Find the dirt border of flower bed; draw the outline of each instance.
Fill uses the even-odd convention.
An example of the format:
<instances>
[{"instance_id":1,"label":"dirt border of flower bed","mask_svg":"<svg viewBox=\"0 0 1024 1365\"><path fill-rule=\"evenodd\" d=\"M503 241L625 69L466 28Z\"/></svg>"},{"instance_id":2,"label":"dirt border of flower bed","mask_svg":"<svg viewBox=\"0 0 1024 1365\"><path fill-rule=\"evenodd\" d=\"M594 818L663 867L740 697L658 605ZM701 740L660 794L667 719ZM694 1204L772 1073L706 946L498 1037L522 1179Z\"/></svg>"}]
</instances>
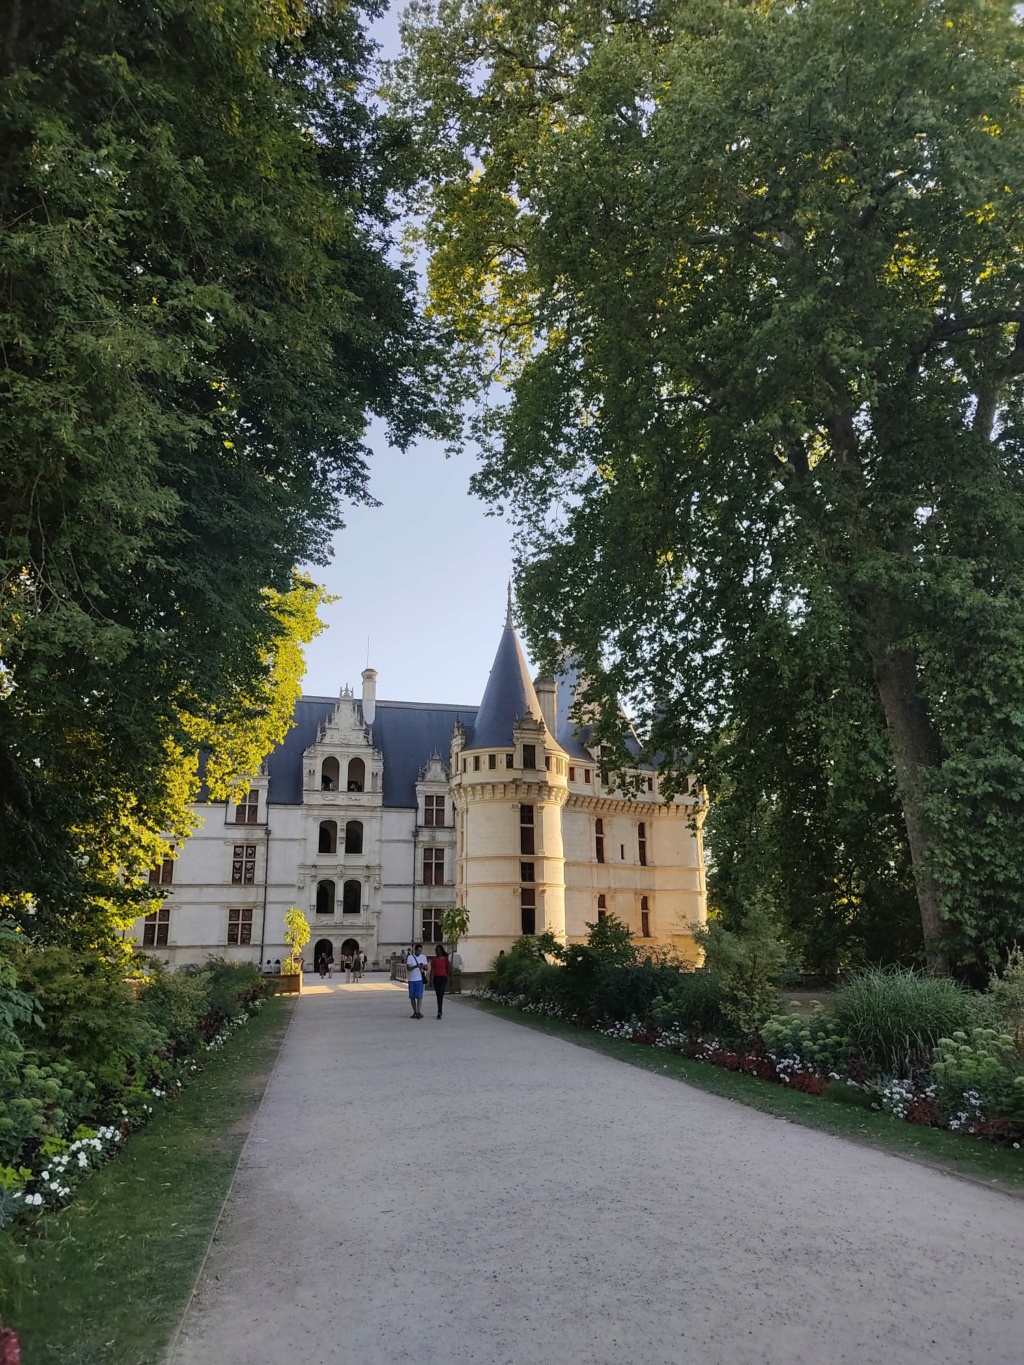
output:
<instances>
[{"instance_id":1,"label":"dirt border of flower bed","mask_svg":"<svg viewBox=\"0 0 1024 1365\"><path fill-rule=\"evenodd\" d=\"M1024 1148L1019 1153L983 1139L905 1123L884 1113L846 1105L737 1072L730 1071L672 1052L617 1039L555 1019L528 1015L512 1007L466 997L466 1002L476 1009L622 1061L782 1119L905 1159L1012 1197L1024 1200Z\"/></svg>"}]
</instances>

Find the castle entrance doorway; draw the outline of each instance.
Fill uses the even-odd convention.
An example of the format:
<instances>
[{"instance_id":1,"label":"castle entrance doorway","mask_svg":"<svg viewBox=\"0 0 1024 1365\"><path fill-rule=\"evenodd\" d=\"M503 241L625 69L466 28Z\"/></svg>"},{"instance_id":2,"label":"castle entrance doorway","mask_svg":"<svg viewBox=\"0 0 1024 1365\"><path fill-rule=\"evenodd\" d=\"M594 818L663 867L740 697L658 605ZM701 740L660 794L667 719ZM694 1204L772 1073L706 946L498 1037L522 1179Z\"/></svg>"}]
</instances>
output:
<instances>
[{"instance_id":1,"label":"castle entrance doorway","mask_svg":"<svg viewBox=\"0 0 1024 1365\"><path fill-rule=\"evenodd\" d=\"M314 949L313 958L314 968L319 971L322 957L331 960L334 956L332 943L330 939L324 938L317 940Z\"/></svg>"}]
</instances>

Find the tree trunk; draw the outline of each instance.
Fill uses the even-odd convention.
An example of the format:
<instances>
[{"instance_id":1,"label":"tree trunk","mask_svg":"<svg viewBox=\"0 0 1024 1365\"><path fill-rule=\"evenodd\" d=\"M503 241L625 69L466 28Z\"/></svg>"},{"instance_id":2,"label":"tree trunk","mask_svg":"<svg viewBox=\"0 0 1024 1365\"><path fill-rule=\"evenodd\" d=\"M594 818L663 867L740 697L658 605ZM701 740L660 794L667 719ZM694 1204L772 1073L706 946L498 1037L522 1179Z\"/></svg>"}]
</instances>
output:
<instances>
[{"instance_id":1,"label":"tree trunk","mask_svg":"<svg viewBox=\"0 0 1024 1365\"><path fill-rule=\"evenodd\" d=\"M919 692L915 654L909 649L892 647L884 636L890 633L883 630L865 635L865 643L872 661L874 678L885 717L896 769L897 787L907 832L920 912L927 967L937 974L948 975L949 963L941 942L943 931L940 888L926 861L931 836L920 790L920 780L926 770L936 768L941 758L939 741Z\"/></svg>"}]
</instances>

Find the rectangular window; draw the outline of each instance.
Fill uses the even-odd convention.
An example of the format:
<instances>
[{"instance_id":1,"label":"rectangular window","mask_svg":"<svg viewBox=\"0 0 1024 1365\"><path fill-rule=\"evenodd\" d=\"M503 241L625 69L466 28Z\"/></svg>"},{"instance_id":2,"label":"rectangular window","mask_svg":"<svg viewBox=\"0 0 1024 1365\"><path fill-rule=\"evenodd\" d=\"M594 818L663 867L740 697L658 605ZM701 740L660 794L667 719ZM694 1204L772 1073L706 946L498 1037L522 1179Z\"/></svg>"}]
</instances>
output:
<instances>
[{"instance_id":1,"label":"rectangular window","mask_svg":"<svg viewBox=\"0 0 1024 1365\"><path fill-rule=\"evenodd\" d=\"M480 761L480 755L474 755L473 762L474 770L479 771L481 766Z\"/></svg>"},{"instance_id":2,"label":"rectangular window","mask_svg":"<svg viewBox=\"0 0 1024 1365\"><path fill-rule=\"evenodd\" d=\"M523 745L523 765L524 769L532 769L536 768L536 745Z\"/></svg>"},{"instance_id":3,"label":"rectangular window","mask_svg":"<svg viewBox=\"0 0 1024 1365\"><path fill-rule=\"evenodd\" d=\"M148 879L150 885L172 885L173 879L174 860L169 857L163 859L159 866L150 870ZM175 846L171 845L172 851Z\"/></svg>"},{"instance_id":4,"label":"rectangular window","mask_svg":"<svg viewBox=\"0 0 1024 1365\"><path fill-rule=\"evenodd\" d=\"M654 781L653 777L648 776L646 780L648 792L654 792Z\"/></svg>"},{"instance_id":5,"label":"rectangular window","mask_svg":"<svg viewBox=\"0 0 1024 1365\"><path fill-rule=\"evenodd\" d=\"M446 798L442 795L426 795L424 799L425 803L424 822L426 827L444 827L446 817Z\"/></svg>"},{"instance_id":6,"label":"rectangular window","mask_svg":"<svg viewBox=\"0 0 1024 1365\"><path fill-rule=\"evenodd\" d=\"M505 766L508 770L514 767L514 754L510 753L506 753L505 758Z\"/></svg>"},{"instance_id":7,"label":"rectangular window","mask_svg":"<svg viewBox=\"0 0 1024 1365\"><path fill-rule=\"evenodd\" d=\"M145 918L143 930L143 946L165 946L168 942L170 911L169 907L163 907L149 914Z\"/></svg>"},{"instance_id":8,"label":"rectangular window","mask_svg":"<svg viewBox=\"0 0 1024 1365\"><path fill-rule=\"evenodd\" d=\"M443 848L424 848L423 853L423 885L444 885L444 856L445 852Z\"/></svg>"},{"instance_id":9,"label":"rectangular window","mask_svg":"<svg viewBox=\"0 0 1024 1365\"><path fill-rule=\"evenodd\" d=\"M258 790L250 790L242 794L238 802L235 815L235 822L239 824L256 824L258 816Z\"/></svg>"},{"instance_id":10,"label":"rectangular window","mask_svg":"<svg viewBox=\"0 0 1024 1365\"><path fill-rule=\"evenodd\" d=\"M462 771L464 774L467 770L467 761L464 757L462 760Z\"/></svg>"},{"instance_id":11,"label":"rectangular window","mask_svg":"<svg viewBox=\"0 0 1024 1365\"><path fill-rule=\"evenodd\" d=\"M603 824L603 819L597 818L595 822L595 851L596 861L603 864L605 861L605 852Z\"/></svg>"},{"instance_id":12,"label":"rectangular window","mask_svg":"<svg viewBox=\"0 0 1024 1365\"><path fill-rule=\"evenodd\" d=\"M255 879L256 853L256 845L246 845L233 845L231 882L236 885L249 885L254 883Z\"/></svg>"},{"instance_id":13,"label":"rectangular window","mask_svg":"<svg viewBox=\"0 0 1024 1365\"><path fill-rule=\"evenodd\" d=\"M545 754L545 769L549 771L551 770L551 755Z\"/></svg>"},{"instance_id":14,"label":"rectangular window","mask_svg":"<svg viewBox=\"0 0 1024 1365\"><path fill-rule=\"evenodd\" d=\"M603 921L607 916L607 910L599 908L597 913L598 921L599 922Z\"/></svg>"},{"instance_id":15,"label":"rectangular window","mask_svg":"<svg viewBox=\"0 0 1024 1365\"><path fill-rule=\"evenodd\" d=\"M523 887L520 892L521 916L521 934L526 935L533 935L536 931L536 893L534 888Z\"/></svg>"},{"instance_id":16,"label":"rectangular window","mask_svg":"<svg viewBox=\"0 0 1024 1365\"><path fill-rule=\"evenodd\" d=\"M422 924L422 942L428 945L442 941L441 923L440 918L431 918L436 912L428 907L424 907L424 918Z\"/></svg>"},{"instance_id":17,"label":"rectangular window","mask_svg":"<svg viewBox=\"0 0 1024 1365\"><path fill-rule=\"evenodd\" d=\"M227 940L228 945L247 945L251 943L251 936L253 912L251 908L233 908L229 909Z\"/></svg>"},{"instance_id":18,"label":"rectangular window","mask_svg":"<svg viewBox=\"0 0 1024 1365\"><path fill-rule=\"evenodd\" d=\"M620 860L625 861L625 853L624 844L620 844Z\"/></svg>"},{"instance_id":19,"label":"rectangular window","mask_svg":"<svg viewBox=\"0 0 1024 1365\"><path fill-rule=\"evenodd\" d=\"M641 931L643 937L650 937L650 919L649 912L645 911L641 911Z\"/></svg>"},{"instance_id":20,"label":"rectangular window","mask_svg":"<svg viewBox=\"0 0 1024 1365\"><path fill-rule=\"evenodd\" d=\"M520 808L520 816L521 854L535 854L534 810L533 806L523 804Z\"/></svg>"},{"instance_id":21,"label":"rectangular window","mask_svg":"<svg viewBox=\"0 0 1024 1365\"><path fill-rule=\"evenodd\" d=\"M646 826L645 822L638 823L638 845L639 863L643 866L647 866L647 853Z\"/></svg>"},{"instance_id":22,"label":"rectangular window","mask_svg":"<svg viewBox=\"0 0 1024 1365\"><path fill-rule=\"evenodd\" d=\"M584 768L584 776L583 780L585 784L589 784L591 781L591 770L588 768Z\"/></svg>"},{"instance_id":23,"label":"rectangular window","mask_svg":"<svg viewBox=\"0 0 1024 1365\"><path fill-rule=\"evenodd\" d=\"M535 864L532 862L521 862L520 878L521 882L527 883L531 883L535 881Z\"/></svg>"},{"instance_id":24,"label":"rectangular window","mask_svg":"<svg viewBox=\"0 0 1024 1365\"><path fill-rule=\"evenodd\" d=\"M575 781L575 767L572 765L569 766L568 775L569 781Z\"/></svg>"},{"instance_id":25,"label":"rectangular window","mask_svg":"<svg viewBox=\"0 0 1024 1365\"><path fill-rule=\"evenodd\" d=\"M606 909L606 893L602 893L598 895L597 905L600 910Z\"/></svg>"},{"instance_id":26,"label":"rectangular window","mask_svg":"<svg viewBox=\"0 0 1024 1365\"><path fill-rule=\"evenodd\" d=\"M488 766L489 770L494 770L497 766L497 754L490 754L488 757Z\"/></svg>"}]
</instances>

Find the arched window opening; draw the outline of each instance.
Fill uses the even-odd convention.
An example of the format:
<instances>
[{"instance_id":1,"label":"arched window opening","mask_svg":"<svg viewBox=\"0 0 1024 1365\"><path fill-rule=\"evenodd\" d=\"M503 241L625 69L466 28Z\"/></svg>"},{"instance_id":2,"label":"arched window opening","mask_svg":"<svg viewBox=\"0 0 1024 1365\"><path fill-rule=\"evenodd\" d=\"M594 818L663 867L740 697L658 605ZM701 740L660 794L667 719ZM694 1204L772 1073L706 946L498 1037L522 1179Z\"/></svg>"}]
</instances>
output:
<instances>
[{"instance_id":1,"label":"arched window opening","mask_svg":"<svg viewBox=\"0 0 1024 1365\"><path fill-rule=\"evenodd\" d=\"M360 952L360 946L357 940L353 938L348 938L341 944L341 952L342 956L354 954Z\"/></svg>"},{"instance_id":2,"label":"arched window opening","mask_svg":"<svg viewBox=\"0 0 1024 1365\"><path fill-rule=\"evenodd\" d=\"M343 892L343 914L359 914L361 910L362 884L356 880L349 880L344 883Z\"/></svg>"},{"instance_id":3,"label":"arched window opening","mask_svg":"<svg viewBox=\"0 0 1024 1365\"><path fill-rule=\"evenodd\" d=\"M340 775L340 766L337 758L332 756L324 759L321 768L321 790L328 791L339 791Z\"/></svg>"},{"instance_id":4,"label":"arched window opening","mask_svg":"<svg viewBox=\"0 0 1024 1365\"><path fill-rule=\"evenodd\" d=\"M345 830L345 845L344 850L346 854L361 854L363 850L363 822L353 820L346 823Z\"/></svg>"},{"instance_id":5,"label":"arched window opening","mask_svg":"<svg viewBox=\"0 0 1024 1365\"><path fill-rule=\"evenodd\" d=\"M347 773L347 791L352 792L362 792L365 788L365 762L360 758L356 757L349 761Z\"/></svg>"},{"instance_id":6,"label":"arched window opening","mask_svg":"<svg viewBox=\"0 0 1024 1365\"><path fill-rule=\"evenodd\" d=\"M334 854L337 849L337 823L333 821L322 821L319 826L318 853Z\"/></svg>"},{"instance_id":7,"label":"arched window opening","mask_svg":"<svg viewBox=\"0 0 1024 1365\"><path fill-rule=\"evenodd\" d=\"M334 957L333 943L328 939L319 939L315 945L313 955L314 966L319 967L322 959L333 963Z\"/></svg>"},{"instance_id":8,"label":"arched window opening","mask_svg":"<svg viewBox=\"0 0 1024 1365\"><path fill-rule=\"evenodd\" d=\"M331 880L322 880L317 884L316 897L316 915L333 915L335 911L335 883Z\"/></svg>"}]
</instances>

